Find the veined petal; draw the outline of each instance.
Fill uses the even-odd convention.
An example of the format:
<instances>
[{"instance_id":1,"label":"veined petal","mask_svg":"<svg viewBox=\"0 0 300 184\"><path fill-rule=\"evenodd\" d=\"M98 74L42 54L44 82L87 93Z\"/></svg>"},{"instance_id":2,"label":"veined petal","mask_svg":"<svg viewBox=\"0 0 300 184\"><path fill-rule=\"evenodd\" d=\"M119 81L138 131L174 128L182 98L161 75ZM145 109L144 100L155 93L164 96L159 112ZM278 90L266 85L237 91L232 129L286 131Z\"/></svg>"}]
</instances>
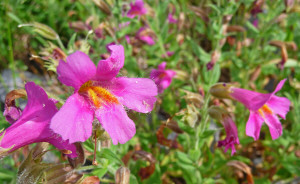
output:
<instances>
[{"instance_id":1,"label":"veined petal","mask_svg":"<svg viewBox=\"0 0 300 184\"><path fill-rule=\"evenodd\" d=\"M275 114L277 114L284 119L285 119L287 112L289 111L290 103L289 99L288 99L284 97L278 97L274 95L270 98L270 100L265 104L270 107Z\"/></svg>"},{"instance_id":2,"label":"veined petal","mask_svg":"<svg viewBox=\"0 0 300 184\"><path fill-rule=\"evenodd\" d=\"M111 138L114 145L118 144L119 143L123 144L125 143L133 137L136 131L134 122L128 117L126 112L121 104L117 104L119 105L103 106L98 109L95 114L97 118L101 124L103 128L107 131Z\"/></svg>"},{"instance_id":3,"label":"veined petal","mask_svg":"<svg viewBox=\"0 0 300 184\"><path fill-rule=\"evenodd\" d=\"M97 69L96 79L99 80L109 80L113 78L118 74L120 69L124 66L124 60L125 58L124 53L124 49L122 45L112 45L108 46L108 51L109 49L111 53L110 57L105 60L100 60L98 64Z\"/></svg>"},{"instance_id":4,"label":"veined petal","mask_svg":"<svg viewBox=\"0 0 300 184\"><path fill-rule=\"evenodd\" d=\"M92 132L93 111L89 108L89 104L85 100L84 98L77 93L75 93L67 99L66 103L60 109L54 116L51 120L50 128L56 133L60 135L65 140L69 140L70 143L79 142L83 142L87 140L91 136Z\"/></svg>"},{"instance_id":5,"label":"veined petal","mask_svg":"<svg viewBox=\"0 0 300 184\"><path fill-rule=\"evenodd\" d=\"M150 112L153 108L154 104L156 101L157 90L157 86L155 84L151 79L143 78L133 78L119 77L121 78L116 78L113 82L113 87L115 88L110 88L111 92L115 95L121 103L129 108L138 112L146 113Z\"/></svg>"},{"instance_id":6,"label":"veined petal","mask_svg":"<svg viewBox=\"0 0 300 184\"><path fill-rule=\"evenodd\" d=\"M250 136L254 138L254 140L258 140L259 138L261 127L264 121L262 117L257 113L259 112L250 111L249 119L248 120L246 126L246 135Z\"/></svg>"},{"instance_id":7,"label":"veined petal","mask_svg":"<svg viewBox=\"0 0 300 184\"><path fill-rule=\"evenodd\" d=\"M268 126L271 134L271 136L273 140L278 138L278 137L282 135L282 126L278 118L274 113L272 114L265 113L264 116L265 114L265 122Z\"/></svg>"},{"instance_id":8,"label":"veined petal","mask_svg":"<svg viewBox=\"0 0 300 184\"><path fill-rule=\"evenodd\" d=\"M76 51L76 52L68 56L66 60L67 62L60 60L59 64L57 68L58 79L65 85L74 87L76 92L80 87L81 85L90 80L95 76L96 72L96 68L94 64L90 59L89 56L84 53L80 51Z\"/></svg>"}]
</instances>

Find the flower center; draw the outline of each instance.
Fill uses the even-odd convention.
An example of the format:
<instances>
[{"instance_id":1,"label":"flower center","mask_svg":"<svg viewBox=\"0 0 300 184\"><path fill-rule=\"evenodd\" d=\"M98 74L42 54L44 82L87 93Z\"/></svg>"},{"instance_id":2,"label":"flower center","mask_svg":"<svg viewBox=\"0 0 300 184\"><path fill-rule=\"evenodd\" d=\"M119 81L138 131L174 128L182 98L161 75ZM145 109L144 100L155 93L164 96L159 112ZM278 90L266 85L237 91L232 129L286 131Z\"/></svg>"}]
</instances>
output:
<instances>
[{"instance_id":1,"label":"flower center","mask_svg":"<svg viewBox=\"0 0 300 184\"><path fill-rule=\"evenodd\" d=\"M166 73L164 72L162 73L157 77L161 79L165 77L166 75Z\"/></svg>"},{"instance_id":2,"label":"flower center","mask_svg":"<svg viewBox=\"0 0 300 184\"><path fill-rule=\"evenodd\" d=\"M265 114L273 114L272 110L266 105L266 104L262 106L258 111L262 117L265 117Z\"/></svg>"},{"instance_id":3,"label":"flower center","mask_svg":"<svg viewBox=\"0 0 300 184\"><path fill-rule=\"evenodd\" d=\"M95 106L97 108L101 107L103 105L114 104L118 104L119 102L117 98L107 90L106 89L99 86L94 86L92 81L88 81L81 86L78 92L81 94L87 95L87 96L89 99Z\"/></svg>"}]
</instances>

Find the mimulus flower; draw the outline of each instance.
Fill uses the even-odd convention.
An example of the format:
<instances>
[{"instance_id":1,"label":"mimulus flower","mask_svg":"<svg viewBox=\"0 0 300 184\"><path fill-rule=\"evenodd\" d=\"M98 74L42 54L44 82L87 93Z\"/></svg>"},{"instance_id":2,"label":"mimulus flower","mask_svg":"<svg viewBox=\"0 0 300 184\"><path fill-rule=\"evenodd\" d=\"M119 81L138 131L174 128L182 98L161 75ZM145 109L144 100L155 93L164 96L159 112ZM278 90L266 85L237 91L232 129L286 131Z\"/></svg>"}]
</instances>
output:
<instances>
[{"instance_id":1,"label":"mimulus flower","mask_svg":"<svg viewBox=\"0 0 300 184\"><path fill-rule=\"evenodd\" d=\"M57 111L55 103L52 99L49 99L45 91L40 87L33 82L28 82L25 86L28 98L28 101L26 106L18 120L5 130L1 134L3 137L0 143L0 149L12 148L8 150L11 152L19 148L29 144L40 142L47 142L53 145L57 148L61 150L70 150L72 153L67 156L73 158L77 156L76 149L75 145L71 144L70 145L67 141L63 141L60 136L54 133L50 128L50 121L53 116Z\"/></svg>"},{"instance_id":2,"label":"mimulus flower","mask_svg":"<svg viewBox=\"0 0 300 184\"><path fill-rule=\"evenodd\" d=\"M174 18L172 13L169 13L168 16L168 20L169 24L176 24L177 22L178 21Z\"/></svg>"},{"instance_id":3,"label":"mimulus flower","mask_svg":"<svg viewBox=\"0 0 300 184\"><path fill-rule=\"evenodd\" d=\"M232 150L231 155L232 155L236 152L235 145L236 144L240 144L239 141L238 135L237 128L234 122L227 111L219 106L211 106L208 110L208 112L209 116L221 122L224 127L226 134L226 138L223 140L218 142L218 147L224 146L225 147L225 151L226 153L229 148Z\"/></svg>"},{"instance_id":4,"label":"mimulus flower","mask_svg":"<svg viewBox=\"0 0 300 184\"><path fill-rule=\"evenodd\" d=\"M150 74L150 78L154 80L156 85L158 86L158 92L161 93L171 84L173 78L176 74L176 72L172 70L167 70L165 69L166 65L166 62L162 62L159 66L158 64L158 69L153 69Z\"/></svg>"},{"instance_id":5,"label":"mimulus flower","mask_svg":"<svg viewBox=\"0 0 300 184\"><path fill-rule=\"evenodd\" d=\"M218 142L218 147L224 146L225 147L224 151L227 152L227 151L230 147L232 151L231 153L231 157L236 151L235 146L235 144L240 144L239 142L237 128L235 124L229 115L224 115L222 118L221 122L223 125L226 132L226 138L223 140Z\"/></svg>"},{"instance_id":6,"label":"mimulus flower","mask_svg":"<svg viewBox=\"0 0 300 184\"><path fill-rule=\"evenodd\" d=\"M127 17L131 18L135 18L133 17L138 16L143 15L147 13L147 9L144 7L144 3L143 0L136 0L135 3L132 3L131 1L130 5L130 9L127 14Z\"/></svg>"},{"instance_id":7,"label":"mimulus flower","mask_svg":"<svg viewBox=\"0 0 300 184\"><path fill-rule=\"evenodd\" d=\"M133 137L136 131L134 122L128 117L124 107L125 106L138 112L147 113L151 111L156 100L157 88L155 84L152 80L143 78L137 78L115 77L124 64L124 49L122 45L111 45L108 48L111 53L110 57L105 60L100 60L98 64L97 68L87 55L83 52L77 51L67 57L66 62L61 60L57 69L58 79L64 84L74 88L74 94L69 97L66 102L61 108L57 114L52 118L50 128L56 133L62 136L63 140L69 140L70 144L78 141L83 142L91 136L92 132L92 123L95 116L99 121L103 128L105 129L112 139L113 144L123 144Z\"/></svg>"},{"instance_id":8,"label":"mimulus flower","mask_svg":"<svg viewBox=\"0 0 300 184\"><path fill-rule=\"evenodd\" d=\"M277 115L278 115L285 120L286 115L289 110L290 102L287 98L275 96L275 93L279 91L285 83L286 79L280 81L276 88L272 93L266 94L256 92L238 88L230 87L230 96L234 99L244 104L250 111L250 115L248 121L246 125L246 134L252 137L256 140L259 139L260 131L264 121L268 126L273 140L277 138L282 135L282 126L279 119Z\"/></svg>"},{"instance_id":9,"label":"mimulus flower","mask_svg":"<svg viewBox=\"0 0 300 184\"><path fill-rule=\"evenodd\" d=\"M146 44L150 45L154 45L155 43L154 39L155 35L152 34L154 34L150 29L146 27L142 27L142 29L141 27L137 33L136 32L136 37L140 40L145 42Z\"/></svg>"}]
</instances>

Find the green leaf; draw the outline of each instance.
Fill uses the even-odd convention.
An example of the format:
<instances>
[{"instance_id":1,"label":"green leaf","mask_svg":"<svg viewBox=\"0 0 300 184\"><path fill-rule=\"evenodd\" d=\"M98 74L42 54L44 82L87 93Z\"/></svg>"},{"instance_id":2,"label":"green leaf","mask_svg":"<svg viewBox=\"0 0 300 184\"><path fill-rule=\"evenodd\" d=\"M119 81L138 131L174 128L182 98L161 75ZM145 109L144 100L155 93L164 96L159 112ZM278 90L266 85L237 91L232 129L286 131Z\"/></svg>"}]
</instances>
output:
<instances>
[{"instance_id":1,"label":"green leaf","mask_svg":"<svg viewBox=\"0 0 300 184\"><path fill-rule=\"evenodd\" d=\"M110 149L104 148L100 151L99 156L100 158L104 158L116 163L120 165L123 165L123 163L116 154L111 151Z\"/></svg>"}]
</instances>

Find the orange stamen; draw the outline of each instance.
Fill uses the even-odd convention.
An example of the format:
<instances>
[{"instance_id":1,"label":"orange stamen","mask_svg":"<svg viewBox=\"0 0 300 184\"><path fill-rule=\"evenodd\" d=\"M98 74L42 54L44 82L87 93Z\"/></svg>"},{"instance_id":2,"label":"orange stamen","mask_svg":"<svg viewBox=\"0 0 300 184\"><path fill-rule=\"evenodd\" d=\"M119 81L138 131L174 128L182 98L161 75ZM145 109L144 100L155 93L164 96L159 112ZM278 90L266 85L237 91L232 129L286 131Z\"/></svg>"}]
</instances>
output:
<instances>
[{"instance_id":1,"label":"orange stamen","mask_svg":"<svg viewBox=\"0 0 300 184\"><path fill-rule=\"evenodd\" d=\"M262 106L258 111L262 117L264 117L266 113L267 114L273 114L272 110L271 110L266 104Z\"/></svg>"},{"instance_id":2,"label":"orange stamen","mask_svg":"<svg viewBox=\"0 0 300 184\"><path fill-rule=\"evenodd\" d=\"M110 104L115 103L115 104L119 103L117 98L107 90L106 89L99 86L93 86L93 85L92 81L88 81L81 86L78 92L82 94L87 94L87 95L90 100L95 106L97 108L101 107L102 104Z\"/></svg>"}]
</instances>

